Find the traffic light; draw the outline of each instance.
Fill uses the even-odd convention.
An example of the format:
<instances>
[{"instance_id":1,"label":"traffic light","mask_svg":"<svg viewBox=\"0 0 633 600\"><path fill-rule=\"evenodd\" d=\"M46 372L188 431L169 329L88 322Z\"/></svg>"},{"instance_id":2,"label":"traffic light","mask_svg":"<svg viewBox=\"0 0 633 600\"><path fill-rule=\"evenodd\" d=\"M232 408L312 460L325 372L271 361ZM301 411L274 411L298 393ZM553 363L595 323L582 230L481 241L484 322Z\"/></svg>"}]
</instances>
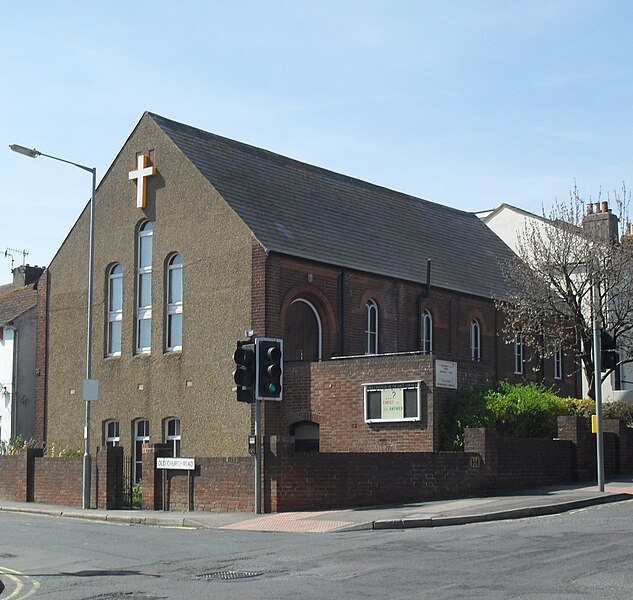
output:
<instances>
[{"instance_id":1,"label":"traffic light","mask_svg":"<svg viewBox=\"0 0 633 600\"><path fill-rule=\"evenodd\" d=\"M256 371L255 398L259 400L282 400L283 363L283 341L279 339L265 338L256 338Z\"/></svg>"},{"instance_id":2,"label":"traffic light","mask_svg":"<svg viewBox=\"0 0 633 600\"><path fill-rule=\"evenodd\" d=\"M616 368L619 361L619 356L616 349L615 337L607 332L608 331L601 330L601 371L608 371Z\"/></svg>"},{"instance_id":3,"label":"traffic light","mask_svg":"<svg viewBox=\"0 0 633 600\"><path fill-rule=\"evenodd\" d=\"M256 365L255 344L250 341L238 341L233 357L236 367L233 373L233 377L236 384L234 389L237 393L237 400L241 402L253 402L253 392L255 380Z\"/></svg>"}]
</instances>

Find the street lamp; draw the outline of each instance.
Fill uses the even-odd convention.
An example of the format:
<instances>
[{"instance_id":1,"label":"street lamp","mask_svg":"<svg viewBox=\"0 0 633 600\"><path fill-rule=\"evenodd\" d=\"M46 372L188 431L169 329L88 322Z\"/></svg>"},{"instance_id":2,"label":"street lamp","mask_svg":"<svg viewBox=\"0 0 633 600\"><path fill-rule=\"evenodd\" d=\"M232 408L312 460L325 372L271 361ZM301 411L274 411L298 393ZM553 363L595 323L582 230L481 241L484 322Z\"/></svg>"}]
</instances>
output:
<instances>
[{"instance_id":1,"label":"street lamp","mask_svg":"<svg viewBox=\"0 0 633 600\"><path fill-rule=\"evenodd\" d=\"M97 399L97 382L92 379L92 356L93 302L94 250L95 206L96 180L96 167L89 167L54 156L43 153L37 150L11 143L9 147L13 151L31 158L42 156L75 166L92 174L92 190L90 204L89 259L87 313L86 360L86 377L83 387L83 393L85 404L84 444L83 467L83 509L90 509L91 466L90 447L90 402Z\"/></svg>"}]
</instances>

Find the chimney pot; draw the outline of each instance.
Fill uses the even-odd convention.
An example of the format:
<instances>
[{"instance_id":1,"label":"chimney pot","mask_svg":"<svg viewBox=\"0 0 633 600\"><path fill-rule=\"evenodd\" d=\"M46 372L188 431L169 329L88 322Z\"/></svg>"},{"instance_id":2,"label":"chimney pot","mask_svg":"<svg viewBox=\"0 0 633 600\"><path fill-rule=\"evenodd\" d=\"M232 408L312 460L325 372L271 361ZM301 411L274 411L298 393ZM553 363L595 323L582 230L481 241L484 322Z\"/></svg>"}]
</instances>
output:
<instances>
[{"instance_id":1,"label":"chimney pot","mask_svg":"<svg viewBox=\"0 0 633 600\"><path fill-rule=\"evenodd\" d=\"M600 204L601 203L597 202L595 204L595 213L600 213L601 211Z\"/></svg>"},{"instance_id":2,"label":"chimney pot","mask_svg":"<svg viewBox=\"0 0 633 600\"><path fill-rule=\"evenodd\" d=\"M588 203L586 208L587 210L587 215L589 215L593 214L593 205L592 203Z\"/></svg>"},{"instance_id":3,"label":"chimney pot","mask_svg":"<svg viewBox=\"0 0 633 600\"><path fill-rule=\"evenodd\" d=\"M607 201L603 201L601 204L602 212L604 213L608 213L609 211L608 207L608 203Z\"/></svg>"}]
</instances>

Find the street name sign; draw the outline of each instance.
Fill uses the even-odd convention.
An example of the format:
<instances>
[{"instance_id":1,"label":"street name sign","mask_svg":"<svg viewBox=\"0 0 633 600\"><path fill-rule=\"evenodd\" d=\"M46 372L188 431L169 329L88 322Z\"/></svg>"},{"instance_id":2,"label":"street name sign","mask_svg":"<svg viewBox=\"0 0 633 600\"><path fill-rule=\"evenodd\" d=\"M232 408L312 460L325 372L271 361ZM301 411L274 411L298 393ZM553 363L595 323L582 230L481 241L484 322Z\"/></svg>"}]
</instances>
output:
<instances>
[{"instance_id":1,"label":"street name sign","mask_svg":"<svg viewBox=\"0 0 633 600\"><path fill-rule=\"evenodd\" d=\"M156 468L159 469L192 470L196 469L195 468L195 458L167 457L157 458Z\"/></svg>"}]
</instances>

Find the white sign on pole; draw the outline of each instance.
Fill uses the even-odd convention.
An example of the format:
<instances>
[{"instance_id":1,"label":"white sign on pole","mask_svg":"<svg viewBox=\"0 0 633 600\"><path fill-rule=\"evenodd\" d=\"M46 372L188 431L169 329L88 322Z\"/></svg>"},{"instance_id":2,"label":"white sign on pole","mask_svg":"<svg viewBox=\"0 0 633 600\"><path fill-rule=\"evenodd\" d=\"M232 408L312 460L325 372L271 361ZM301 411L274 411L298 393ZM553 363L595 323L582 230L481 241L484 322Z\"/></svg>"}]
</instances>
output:
<instances>
[{"instance_id":1,"label":"white sign on pole","mask_svg":"<svg viewBox=\"0 0 633 600\"><path fill-rule=\"evenodd\" d=\"M195 468L195 458L169 457L161 457L157 459L156 469L192 470L196 469Z\"/></svg>"},{"instance_id":2,"label":"white sign on pole","mask_svg":"<svg viewBox=\"0 0 633 600\"><path fill-rule=\"evenodd\" d=\"M98 397L98 387L99 381L95 379L84 379L83 384L83 399L86 401L97 401Z\"/></svg>"}]
</instances>

